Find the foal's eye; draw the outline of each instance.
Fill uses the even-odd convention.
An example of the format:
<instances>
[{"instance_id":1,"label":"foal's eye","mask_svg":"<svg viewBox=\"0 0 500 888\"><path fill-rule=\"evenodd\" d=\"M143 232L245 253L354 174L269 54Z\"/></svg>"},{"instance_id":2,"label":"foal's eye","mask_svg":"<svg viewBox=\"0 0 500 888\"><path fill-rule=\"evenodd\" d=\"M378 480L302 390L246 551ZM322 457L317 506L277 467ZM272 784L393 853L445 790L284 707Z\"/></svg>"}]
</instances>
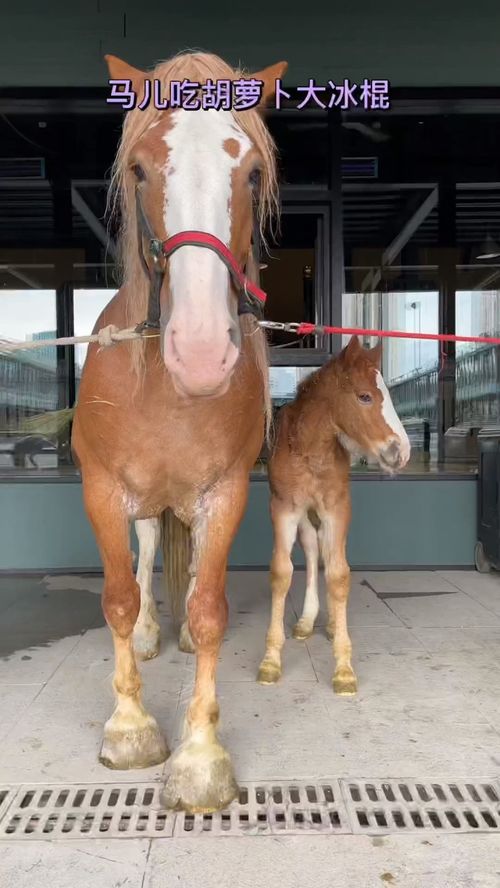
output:
<instances>
[{"instance_id":1,"label":"foal's eye","mask_svg":"<svg viewBox=\"0 0 500 888\"><path fill-rule=\"evenodd\" d=\"M143 167L139 164L133 164L131 167L131 171L132 171L137 181L140 182L144 181L146 177Z\"/></svg>"},{"instance_id":2,"label":"foal's eye","mask_svg":"<svg viewBox=\"0 0 500 888\"><path fill-rule=\"evenodd\" d=\"M358 395L358 400L363 404L371 404L373 399L372 400L372 396L368 393L362 393Z\"/></svg>"},{"instance_id":3,"label":"foal's eye","mask_svg":"<svg viewBox=\"0 0 500 888\"><path fill-rule=\"evenodd\" d=\"M261 173L259 168L255 168L249 175L249 183L251 187L255 189L259 186L260 182Z\"/></svg>"}]
</instances>

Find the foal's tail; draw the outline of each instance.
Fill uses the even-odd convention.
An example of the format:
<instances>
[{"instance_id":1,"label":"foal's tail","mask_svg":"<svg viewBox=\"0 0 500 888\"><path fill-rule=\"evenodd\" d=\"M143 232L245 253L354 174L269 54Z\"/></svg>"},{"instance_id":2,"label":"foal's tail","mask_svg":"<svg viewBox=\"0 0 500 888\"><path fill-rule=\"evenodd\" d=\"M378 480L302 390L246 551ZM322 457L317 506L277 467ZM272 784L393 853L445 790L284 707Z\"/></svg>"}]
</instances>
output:
<instances>
[{"instance_id":1,"label":"foal's tail","mask_svg":"<svg viewBox=\"0 0 500 888\"><path fill-rule=\"evenodd\" d=\"M180 521L172 510L168 509L162 513L161 520L162 543L164 570L164 575L167 599L170 605L172 616L176 622L181 623L185 617L185 600L190 580L189 566L191 559L191 537L189 528Z\"/></svg>"}]
</instances>

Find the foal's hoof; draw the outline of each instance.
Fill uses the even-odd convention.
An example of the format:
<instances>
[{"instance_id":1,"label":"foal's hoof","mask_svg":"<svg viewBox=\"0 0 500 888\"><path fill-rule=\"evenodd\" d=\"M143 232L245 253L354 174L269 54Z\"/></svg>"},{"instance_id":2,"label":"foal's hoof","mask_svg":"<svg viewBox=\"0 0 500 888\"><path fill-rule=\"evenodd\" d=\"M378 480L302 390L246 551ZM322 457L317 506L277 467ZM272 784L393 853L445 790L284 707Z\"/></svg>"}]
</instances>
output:
<instances>
[{"instance_id":1,"label":"foal's hoof","mask_svg":"<svg viewBox=\"0 0 500 888\"><path fill-rule=\"evenodd\" d=\"M258 683L265 685L277 683L281 676L281 666L277 664L273 661L264 659L260 666L257 678Z\"/></svg>"},{"instance_id":2,"label":"foal's hoof","mask_svg":"<svg viewBox=\"0 0 500 888\"><path fill-rule=\"evenodd\" d=\"M337 669L333 678L333 687L335 694L349 696L357 693L357 680L353 670L349 667L342 667Z\"/></svg>"},{"instance_id":3,"label":"foal's hoof","mask_svg":"<svg viewBox=\"0 0 500 888\"><path fill-rule=\"evenodd\" d=\"M187 621L182 624L179 636L179 642L178 644L179 650L185 653L195 653L195 647L191 637Z\"/></svg>"},{"instance_id":4,"label":"foal's hoof","mask_svg":"<svg viewBox=\"0 0 500 888\"><path fill-rule=\"evenodd\" d=\"M143 661L152 659L158 655L160 648L160 628L157 623L153 622L144 626L138 626L134 629L133 638L134 651L138 659Z\"/></svg>"},{"instance_id":5,"label":"foal's hoof","mask_svg":"<svg viewBox=\"0 0 500 888\"><path fill-rule=\"evenodd\" d=\"M292 633L294 639L301 640L305 640L313 635L313 624L309 621L305 620L301 618L294 627Z\"/></svg>"},{"instance_id":6,"label":"foal's hoof","mask_svg":"<svg viewBox=\"0 0 500 888\"><path fill-rule=\"evenodd\" d=\"M98 760L106 767L117 770L126 770L152 767L165 761L170 754L166 743L154 718L150 717L143 727L133 729L123 730L105 727L103 742Z\"/></svg>"},{"instance_id":7,"label":"foal's hoof","mask_svg":"<svg viewBox=\"0 0 500 888\"><path fill-rule=\"evenodd\" d=\"M188 740L177 749L171 760L169 772L162 796L162 802L168 809L183 810L189 813L212 813L228 806L238 794L238 789L229 755L225 749L217 743L192 742Z\"/></svg>"}]
</instances>

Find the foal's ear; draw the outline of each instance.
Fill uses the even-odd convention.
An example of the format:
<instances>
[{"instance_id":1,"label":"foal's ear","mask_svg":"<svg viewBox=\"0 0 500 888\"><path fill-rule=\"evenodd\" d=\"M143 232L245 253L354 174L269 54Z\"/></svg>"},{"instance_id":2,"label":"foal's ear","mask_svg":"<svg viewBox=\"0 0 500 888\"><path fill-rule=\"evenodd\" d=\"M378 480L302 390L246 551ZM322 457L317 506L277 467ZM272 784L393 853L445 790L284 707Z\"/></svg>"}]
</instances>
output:
<instances>
[{"instance_id":1,"label":"foal's ear","mask_svg":"<svg viewBox=\"0 0 500 888\"><path fill-rule=\"evenodd\" d=\"M370 349L368 354L370 361L376 365L379 370L381 368L382 358L382 343L380 340L374 348Z\"/></svg>"},{"instance_id":2,"label":"foal's ear","mask_svg":"<svg viewBox=\"0 0 500 888\"><path fill-rule=\"evenodd\" d=\"M345 348L344 353L345 357L350 359L354 357L358 352L362 350L362 347L356 334L354 334Z\"/></svg>"},{"instance_id":3,"label":"foal's ear","mask_svg":"<svg viewBox=\"0 0 500 888\"><path fill-rule=\"evenodd\" d=\"M276 94L276 80L281 80L288 69L288 62L282 61L277 63L251 75L253 79L263 82L262 95L261 101L259 107L264 108L267 103Z\"/></svg>"},{"instance_id":4,"label":"foal's ear","mask_svg":"<svg viewBox=\"0 0 500 888\"><path fill-rule=\"evenodd\" d=\"M129 64L115 56L107 54L104 57L108 67L109 75L111 80L127 80L131 81L133 90L136 94L139 103L142 101L143 95L144 84L147 74L144 72L129 65Z\"/></svg>"}]
</instances>

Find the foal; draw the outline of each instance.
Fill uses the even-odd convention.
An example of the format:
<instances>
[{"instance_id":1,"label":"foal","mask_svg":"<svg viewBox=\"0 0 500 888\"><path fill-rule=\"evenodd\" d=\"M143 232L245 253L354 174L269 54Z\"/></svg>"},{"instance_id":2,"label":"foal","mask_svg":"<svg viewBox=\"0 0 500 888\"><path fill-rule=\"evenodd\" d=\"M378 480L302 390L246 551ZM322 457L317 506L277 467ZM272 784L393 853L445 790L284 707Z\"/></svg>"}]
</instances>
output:
<instances>
[{"instance_id":1,"label":"foal","mask_svg":"<svg viewBox=\"0 0 500 888\"><path fill-rule=\"evenodd\" d=\"M380 371L381 345L369 350L363 349L355 335L342 352L305 380L299 387L296 399L281 410L275 442L269 463L272 517L275 541L271 567L272 615L266 641L266 651L258 675L259 682L266 684L277 682L281 674L281 651L285 638L283 624L285 601L292 579L293 567L290 554L298 532L306 556L307 582L303 614L292 632L296 639L305 639L311 635L319 608L317 588L319 550L324 561L329 615L328 634L332 638L336 668L333 679L334 691L339 694L354 694L357 689L356 677L351 665L351 642L347 631L346 612L351 573L344 553L351 514L349 475L351 453L373 455L384 470L393 473L407 464L410 454L410 444L406 433L396 413Z\"/></svg>"}]
</instances>

